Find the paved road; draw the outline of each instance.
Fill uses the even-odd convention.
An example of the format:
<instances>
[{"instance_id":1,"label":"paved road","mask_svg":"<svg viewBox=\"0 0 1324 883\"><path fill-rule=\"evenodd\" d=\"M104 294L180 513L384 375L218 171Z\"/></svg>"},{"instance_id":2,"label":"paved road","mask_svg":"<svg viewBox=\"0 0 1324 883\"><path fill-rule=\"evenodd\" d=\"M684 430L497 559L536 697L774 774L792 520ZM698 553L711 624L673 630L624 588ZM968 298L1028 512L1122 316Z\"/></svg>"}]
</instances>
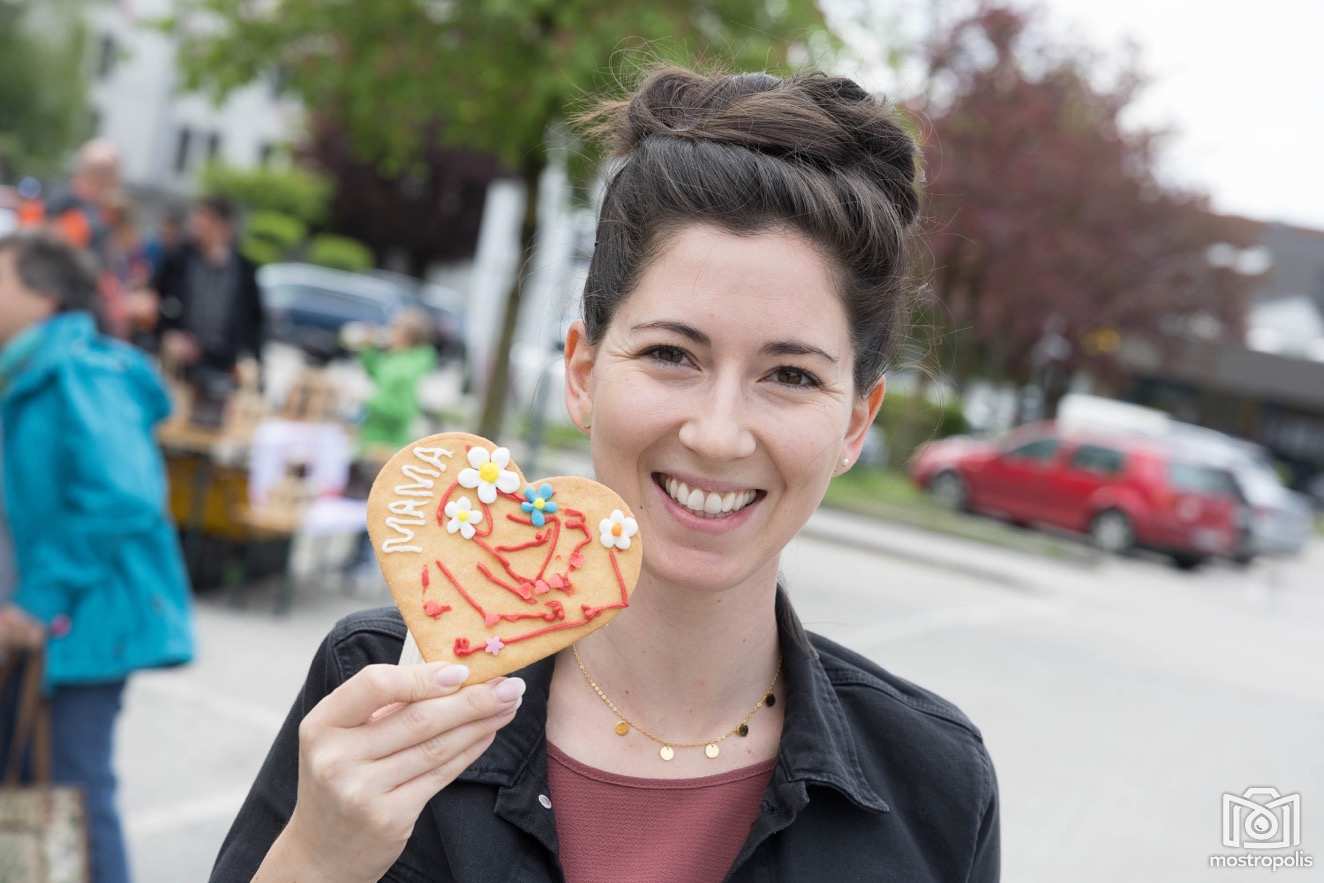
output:
<instances>
[{"instance_id":1,"label":"paved road","mask_svg":"<svg viewBox=\"0 0 1324 883\"><path fill-rule=\"evenodd\" d=\"M1302 794L1302 845L1318 862L1315 871L1279 871L1280 880L1324 879L1324 642L1324 543L1290 563L1182 574L1157 561L1106 561L1096 567L1065 564L822 512L787 551L783 567L805 623L954 701L982 728L998 770L1003 804L1004 879L1018 883L1218 880L1234 871L1208 869L1210 854L1230 852L1220 844L1220 794L1262 784ZM199 605L200 660L188 669L142 675L133 681L120 737L123 802L139 882L201 881L325 630L343 613L383 600L307 591L298 598L294 615L276 620L261 606L238 611L213 602ZM1240 871L1237 879L1268 877L1268 871Z\"/></svg>"}]
</instances>

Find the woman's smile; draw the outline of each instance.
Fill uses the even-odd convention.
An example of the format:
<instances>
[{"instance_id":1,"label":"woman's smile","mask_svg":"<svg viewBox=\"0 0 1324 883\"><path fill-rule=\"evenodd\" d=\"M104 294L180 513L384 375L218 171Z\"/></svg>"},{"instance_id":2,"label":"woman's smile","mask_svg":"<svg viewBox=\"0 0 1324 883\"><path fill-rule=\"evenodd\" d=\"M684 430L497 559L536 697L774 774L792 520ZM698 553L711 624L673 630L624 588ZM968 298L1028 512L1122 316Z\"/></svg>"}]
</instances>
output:
<instances>
[{"instance_id":1,"label":"woman's smile","mask_svg":"<svg viewBox=\"0 0 1324 883\"><path fill-rule=\"evenodd\" d=\"M753 516L755 510L767 495L764 490L688 477L684 478L672 473L653 472L651 476L651 484L661 499L663 508L685 527L714 534L732 531L747 523Z\"/></svg>"}]
</instances>

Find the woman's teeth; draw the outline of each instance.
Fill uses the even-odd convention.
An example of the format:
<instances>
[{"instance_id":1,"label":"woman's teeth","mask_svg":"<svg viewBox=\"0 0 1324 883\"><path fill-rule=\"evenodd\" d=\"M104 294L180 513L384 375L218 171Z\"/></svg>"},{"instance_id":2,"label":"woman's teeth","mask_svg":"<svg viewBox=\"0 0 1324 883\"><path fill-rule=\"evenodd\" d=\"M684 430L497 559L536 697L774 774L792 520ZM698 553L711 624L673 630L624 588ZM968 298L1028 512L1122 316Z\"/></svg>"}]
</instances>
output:
<instances>
[{"instance_id":1,"label":"woman's teeth","mask_svg":"<svg viewBox=\"0 0 1324 883\"><path fill-rule=\"evenodd\" d=\"M726 516L745 507L754 500L756 494L755 490L735 491L720 494L713 492L705 492L697 488L693 489L677 479L665 477L665 490L678 503L696 515L713 518Z\"/></svg>"}]
</instances>

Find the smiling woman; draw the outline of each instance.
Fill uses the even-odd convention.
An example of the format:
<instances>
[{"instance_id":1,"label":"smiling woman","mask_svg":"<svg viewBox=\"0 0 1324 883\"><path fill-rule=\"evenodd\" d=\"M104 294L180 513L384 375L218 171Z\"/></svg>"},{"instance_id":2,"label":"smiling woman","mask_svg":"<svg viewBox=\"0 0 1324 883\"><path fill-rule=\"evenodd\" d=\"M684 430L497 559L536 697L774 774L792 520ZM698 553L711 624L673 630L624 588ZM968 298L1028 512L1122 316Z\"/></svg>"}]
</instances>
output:
<instances>
[{"instance_id":1,"label":"smiling woman","mask_svg":"<svg viewBox=\"0 0 1324 883\"><path fill-rule=\"evenodd\" d=\"M709 76L670 67L652 72L632 96L591 110L581 121L616 151L584 295L584 318L569 329L565 346L567 408L589 437L596 476L627 503L645 540L641 574L629 606L603 628L502 682L454 690L464 672L369 665L397 660L405 631L394 609L343 620L324 644L305 688L218 859L215 880L279 879L504 880L817 880L994 881L1000 872L997 779L977 728L955 706L802 627L777 579L781 552L821 501L829 481L855 461L884 396L883 372L904 330L908 299L907 234L918 213L916 147L889 107L846 79L811 73L782 79L765 74ZM400 702L405 708L382 719L381 707ZM433 761L422 774L409 751Z\"/></svg>"}]
</instances>

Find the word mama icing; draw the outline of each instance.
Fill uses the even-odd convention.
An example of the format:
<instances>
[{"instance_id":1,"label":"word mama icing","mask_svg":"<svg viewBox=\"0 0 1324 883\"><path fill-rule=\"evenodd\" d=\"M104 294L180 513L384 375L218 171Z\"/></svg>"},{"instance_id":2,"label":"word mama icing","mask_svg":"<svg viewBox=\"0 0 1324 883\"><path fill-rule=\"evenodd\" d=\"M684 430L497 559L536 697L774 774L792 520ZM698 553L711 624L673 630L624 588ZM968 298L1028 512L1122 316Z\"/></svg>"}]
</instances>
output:
<instances>
[{"instance_id":1,"label":"word mama icing","mask_svg":"<svg viewBox=\"0 0 1324 883\"><path fill-rule=\"evenodd\" d=\"M443 448L414 447L411 454L424 465L409 463L401 467L401 473L409 482L395 485L392 490L398 498L390 501L386 507L392 514L385 519L385 525L397 534L382 541L381 549L382 553L405 552L421 552L423 548L413 543L415 532L413 528L424 526L427 522L425 510L436 486L436 480L446 471L447 465L442 462L442 457L453 458L453 452Z\"/></svg>"}]
</instances>

